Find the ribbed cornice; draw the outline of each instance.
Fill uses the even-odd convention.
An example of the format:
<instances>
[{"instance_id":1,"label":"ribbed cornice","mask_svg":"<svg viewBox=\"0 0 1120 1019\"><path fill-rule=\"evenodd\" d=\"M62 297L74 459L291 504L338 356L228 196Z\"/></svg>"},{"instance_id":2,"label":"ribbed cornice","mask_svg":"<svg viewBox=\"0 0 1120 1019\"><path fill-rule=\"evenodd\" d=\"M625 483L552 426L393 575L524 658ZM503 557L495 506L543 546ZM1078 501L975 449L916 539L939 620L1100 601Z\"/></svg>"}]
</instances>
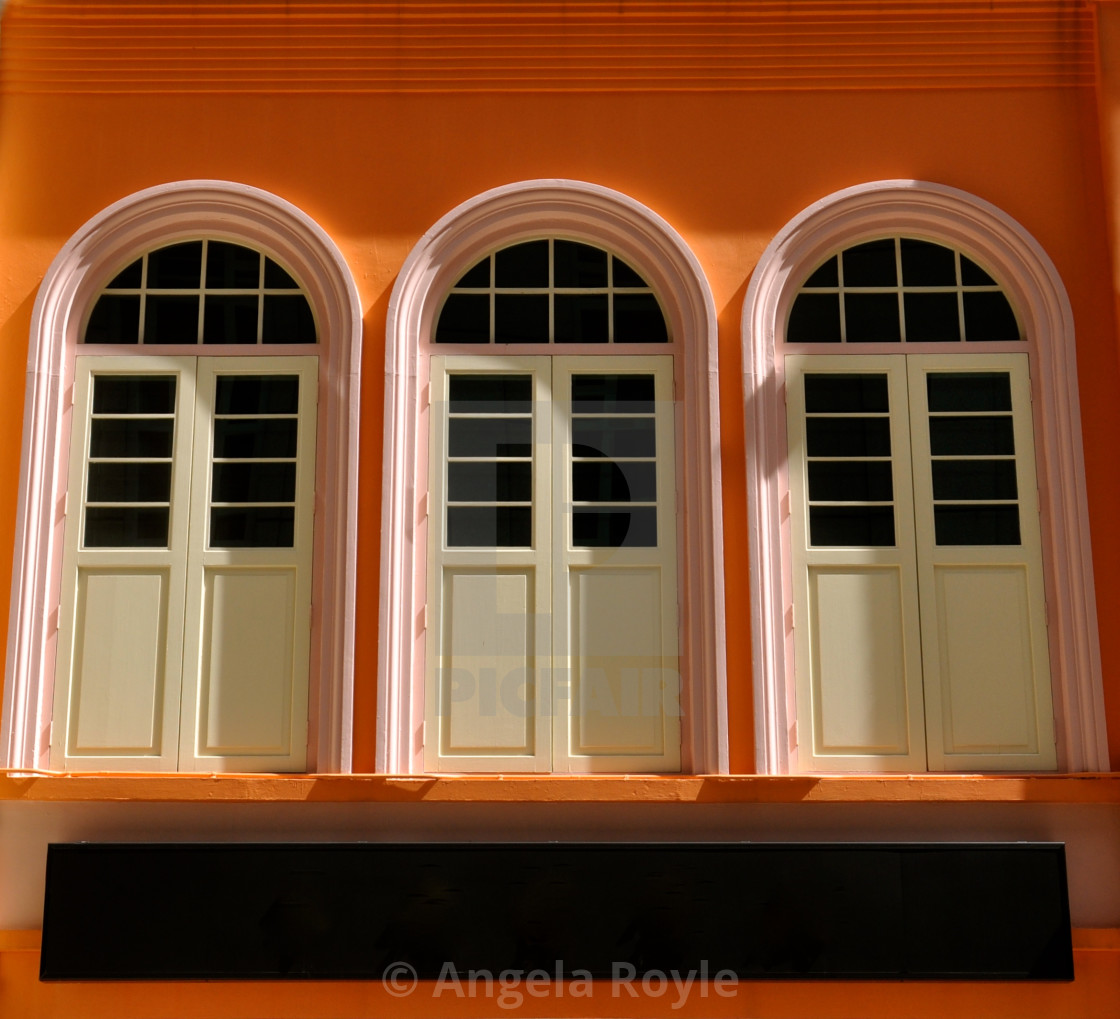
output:
<instances>
[{"instance_id":1,"label":"ribbed cornice","mask_svg":"<svg viewBox=\"0 0 1120 1019\"><path fill-rule=\"evenodd\" d=\"M947 0L808 0L804 2L583 0L520 2L338 2L307 0L247 2L136 0L114 3L79 0L12 0L5 14L0 84L9 93L265 92L388 93L448 92L725 91L1067 87L1093 83L1093 19L1088 0Z\"/></svg>"}]
</instances>

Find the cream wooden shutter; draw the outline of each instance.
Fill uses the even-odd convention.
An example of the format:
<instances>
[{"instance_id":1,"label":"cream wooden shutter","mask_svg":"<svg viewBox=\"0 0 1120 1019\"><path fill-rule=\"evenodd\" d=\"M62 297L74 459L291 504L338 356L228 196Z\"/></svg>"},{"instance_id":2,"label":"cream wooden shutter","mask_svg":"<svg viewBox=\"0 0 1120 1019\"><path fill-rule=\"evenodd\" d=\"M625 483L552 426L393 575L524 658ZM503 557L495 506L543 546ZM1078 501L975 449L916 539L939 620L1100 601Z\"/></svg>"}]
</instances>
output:
<instances>
[{"instance_id":1,"label":"cream wooden shutter","mask_svg":"<svg viewBox=\"0 0 1120 1019\"><path fill-rule=\"evenodd\" d=\"M492 771L675 771L680 765L672 358L431 357L431 392L425 765L431 770Z\"/></svg>"},{"instance_id":2,"label":"cream wooden shutter","mask_svg":"<svg viewBox=\"0 0 1120 1019\"><path fill-rule=\"evenodd\" d=\"M549 730L551 706L550 559L550 360L546 358L430 358L431 379L428 604L427 724L426 765L430 771L547 771L551 768Z\"/></svg>"},{"instance_id":3,"label":"cream wooden shutter","mask_svg":"<svg viewBox=\"0 0 1120 1019\"><path fill-rule=\"evenodd\" d=\"M917 531L927 538L918 547L929 768L936 770L1048 770L1056 767L1043 571L1027 354L967 356L910 355L908 363Z\"/></svg>"},{"instance_id":4,"label":"cream wooden shutter","mask_svg":"<svg viewBox=\"0 0 1120 1019\"><path fill-rule=\"evenodd\" d=\"M317 358L167 358L77 358L52 736L52 767L80 770L299 770L305 767L310 620ZM242 383L267 388L270 382L288 390L287 404L231 407L222 385ZM215 540L212 526L217 518L226 536Z\"/></svg>"},{"instance_id":5,"label":"cream wooden shutter","mask_svg":"<svg viewBox=\"0 0 1120 1019\"><path fill-rule=\"evenodd\" d=\"M677 636L676 536L672 358L668 357L557 357L553 369L553 607L554 677L563 676L563 686L554 679L554 771L673 772L680 770L680 681Z\"/></svg>"},{"instance_id":6,"label":"cream wooden shutter","mask_svg":"<svg viewBox=\"0 0 1120 1019\"><path fill-rule=\"evenodd\" d=\"M248 771L300 771L305 767L312 576L317 358L199 358L197 389L201 412L196 414L184 647L183 696L180 730L180 767L185 770Z\"/></svg>"},{"instance_id":7,"label":"cream wooden shutter","mask_svg":"<svg viewBox=\"0 0 1120 1019\"><path fill-rule=\"evenodd\" d=\"M786 358L793 580L800 766L806 770L1044 770L1056 767L1027 355L793 356ZM861 543L857 532L877 513L884 522L889 508L894 533ZM891 492L882 491L888 463ZM880 489L860 494L860 484Z\"/></svg>"},{"instance_id":8,"label":"cream wooden shutter","mask_svg":"<svg viewBox=\"0 0 1120 1019\"><path fill-rule=\"evenodd\" d=\"M69 770L175 770L178 757L178 735L194 401L194 358L78 358L76 366L52 733L51 767Z\"/></svg>"},{"instance_id":9,"label":"cream wooden shutter","mask_svg":"<svg viewBox=\"0 0 1120 1019\"><path fill-rule=\"evenodd\" d=\"M926 768L919 617L905 365L902 357L824 356L786 358L795 650L800 768L815 771L920 771Z\"/></svg>"}]
</instances>

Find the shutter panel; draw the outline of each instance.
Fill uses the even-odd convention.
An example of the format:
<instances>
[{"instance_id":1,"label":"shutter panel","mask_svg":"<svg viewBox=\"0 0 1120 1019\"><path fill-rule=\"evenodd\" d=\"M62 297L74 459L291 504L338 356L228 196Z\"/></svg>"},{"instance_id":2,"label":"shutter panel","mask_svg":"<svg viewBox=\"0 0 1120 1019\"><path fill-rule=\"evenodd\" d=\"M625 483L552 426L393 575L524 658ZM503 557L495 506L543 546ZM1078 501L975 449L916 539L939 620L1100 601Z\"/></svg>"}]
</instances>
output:
<instances>
[{"instance_id":1,"label":"shutter panel","mask_svg":"<svg viewBox=\"0 0 1120 1019\"><path fill-rule=\"evenodd\" d=\"M212 411L196 417L184 660L184 693L181 723L181 767L185 770L246 771L300 771L305 767L312 569L317 358L199 358L198 381L199 403Z\"/></svg>"},{"instance_id":2,"label":"shutter panel","mask_svg":"<svg viewBox=\"0 0 1120 1019\"><path fill-rule=\"evenodd\" d=\"M548 771L551 767L549 730L551 707L550 565L553 547L550 528L551 396L549 358L431 357L431 391L427 669L426 690L426 767L433 771Z\"/></svg>"},{"instance_id":3,"label":"shutter panel","mask_svg":"<svg viewBox=\"0 0 1120 1019\"><path fill-rule=\"evenodd\" d=\"M69 504L66 525L57 652L51 767L66 770L175 770L178 752L177 739L182 661L182 631L194 401L193 358L106 358L78 357L75 368L75 395L68 479Z\"/></svg>"},{"instance_id":4,"label":"shutter panel","mask_svg":"<svg viewBox=\"0 0 1120 1019\"><path fill-rule=\"evenodd\" d=\"M554 447L564 455L554 457L552 526L554 547L553 616L555 674L566 677L566 699L558 689L554 712L554 771L673 772L680 770L680 681L677 636L675 469L672 357L567 357L554 359Z\"/></svg>"},{"instance_id":5,"label":"shutter panel","mask_svg":"<svg viewBox=\"0 0 1120 1019\"><path fill-rule=\"evenodd\" d=\"M973 355L966 360L936 355L913 355L908 359L914 460L915 509L918 531L930 538L919 546L918 567L923 613L923 647L930 767L936 770L1048 770L1056 764L1027 354Z\"/></svg>"},{"instance_id":6,"label":"shutter panel","mask_svg":"<svg viewBox=\"0 0 1120 1019\"><path fill-rule=\"evenodd\" d=\"M786 357L786 363L795 650L800 766L807 771L920 771L926 768L914 527L913 523L905 366L901 358L866 356Z\"/></svg>"}]
</instances>

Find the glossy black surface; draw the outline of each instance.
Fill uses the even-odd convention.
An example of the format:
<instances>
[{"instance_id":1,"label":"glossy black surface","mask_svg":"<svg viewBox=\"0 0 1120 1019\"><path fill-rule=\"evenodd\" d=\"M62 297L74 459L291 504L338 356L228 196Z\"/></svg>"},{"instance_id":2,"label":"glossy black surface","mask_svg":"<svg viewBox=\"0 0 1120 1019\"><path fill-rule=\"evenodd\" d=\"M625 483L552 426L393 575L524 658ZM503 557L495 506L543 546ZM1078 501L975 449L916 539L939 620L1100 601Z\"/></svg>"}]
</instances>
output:
<instances>
[{"instance_id":1,"label":"glossy black surface","mask_svg":"<svg viewBox=\"0 0 1120 1019\"><path fill-rule=\"evenodd\" d=\"M743 979L975 980L1071 980L1073 968L1064 850L1060 844L777 844L773 843L641 844L51 844L48 853L40 977L47 980L200 979L380 979L388 966L405 962L421 979L436 980L449 964L459 971L578 970L607 982L624 965L637 973L728 970Z\"/></svg>"}]
</instances>

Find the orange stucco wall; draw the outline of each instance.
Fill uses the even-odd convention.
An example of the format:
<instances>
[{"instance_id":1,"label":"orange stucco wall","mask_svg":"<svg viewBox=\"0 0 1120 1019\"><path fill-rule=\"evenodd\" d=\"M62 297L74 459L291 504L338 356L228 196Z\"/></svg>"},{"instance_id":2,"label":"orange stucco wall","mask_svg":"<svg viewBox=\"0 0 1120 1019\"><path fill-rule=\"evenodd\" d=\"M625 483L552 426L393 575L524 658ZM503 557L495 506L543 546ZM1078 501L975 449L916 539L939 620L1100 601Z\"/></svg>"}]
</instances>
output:
<instances>
[{"instance_id":1,"label":"orange stucco wall","mask_svg":"<svg viewBox=\"0 0 1120 1019\"><path fill-rule=\"evenodd\" d=\"M495 186L531 178L575 178L614 188L653 209L679 231L704 268L718 311L731 770L755 770L740 319L752 270L774 234L802 209L839 188L890 177L934 181L977 194L1018 220L1053 259L1069 293L1074 317L1099 631L1112 759L1120 763L1120 487L1116 445L1120 430L1120 261L1113 255L1120 219L1120 3L920 3L907 0L823 3L445 3L104 3L73 0L9 0L0 37L0 577L10 575L30 324L37 288L52 259L80 224L119 198L155 184L195 178L231 179L271 191L309 213L338 244L357 282L364 312L354 770L374 770L385 332L388 298L401 264L422 233L455 205ZM861 1016L1114 1017L1120 997L1120 940L1078 932L1075 982L1071 985L754 983L730 999L708 999L671 1012L668 1001L535 999L515 1014L839 1016L856 1000ZM351 984L41 985L35 936L0 932L0 1016L319 1016L494 1014L492 999L393 1001L377 986ZM264 780L236 787L244 799L280 798ZM8 587L2 584L0 619L8 619ZM96 796L128 798L123 785Z\"/></svg>"},{"instance_id":2,"label":"orange stucco wall","mask_svg":"<svg viewBox=\"0 0 1120 1019\"><path fill-rule=\"evenodd\" d=\"M618 96L538 95L331 96L126 96L5 96L0 166L0 261L5 267L0 333L0 433L11 437L0 449L0 490L16 492L28 326L35 290L50 260L78 225L113 201L141 188L177 179L216 178L246 182L276 193L308 212L336 240L354 273L365 310L361 436L357 680L357 769L372 769L379 551L384 327L388 295L400 264L421 234L450 207L491 187L525 178L568 177L599 183L628 194L666 217L696 253L712 286L718 313L727 600L732 770L753 770L740 328L744 292L758 256L777 230L806 205L842 187L881 178L914 178L946 183L980 195L1019 219L1053 258L1069 291L1076 323L1086 462L1105 675L1115 675L1120 647L1120 599L1115 589L1120 554L1114 520L1120 497L1111 444L1097 438L1120 433L1117 347L1093 96L1085 90L964 92ZM0 503L0 555L9 556L15 499ZM1109 687L1112 752L1120 759L1120 695Z\"/></svg>"}]
</instances>

